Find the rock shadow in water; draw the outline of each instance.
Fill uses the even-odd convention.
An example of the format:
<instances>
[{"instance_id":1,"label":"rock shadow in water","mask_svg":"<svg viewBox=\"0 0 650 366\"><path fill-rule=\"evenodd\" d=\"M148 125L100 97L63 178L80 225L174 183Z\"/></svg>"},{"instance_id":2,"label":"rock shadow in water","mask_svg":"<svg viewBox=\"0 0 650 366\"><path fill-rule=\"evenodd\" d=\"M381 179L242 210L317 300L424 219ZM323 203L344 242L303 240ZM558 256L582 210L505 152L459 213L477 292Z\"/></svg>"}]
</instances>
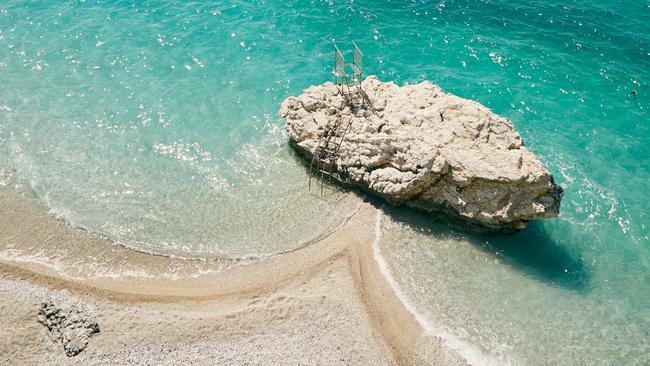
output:
<instances>
[{"instance_id":1,"label":"rock shadow in water","mask_svg":"<svg viewBox=\"0 0 650 366\"><path fill-rule=\"evenodd\" d=\"M443 223L430 215L417 212L407 208L390 207L379 199L368 198L369 202L381 209L393 220L406 224L424 235L468 241L473 245L507 265L511 266L526 275L536 278L541 281L580 293L588 293L591 289L591 273L580 256L570 252L562 242L558 242L548 234L542 222L530 222L527 228L517 233L508 235L482 235L463 232Z\"/></svg>"},{"instance_id":2,"label":"rock shadow in water","mask_svg":"<svg viewBox=\"0 0 650 366\"><path fill-rule=\"evenodd\" d=\"M530 222L525 230L511 235L480 236L472 239L478 245L483 246L485 250L508 259L511 264L521 271L533 275L546 282L578 292L587 293L591 288L591 273L580 256L570 252L564 244L553 239L547 232L543 222Z\"/></svg>"}]
</instances>

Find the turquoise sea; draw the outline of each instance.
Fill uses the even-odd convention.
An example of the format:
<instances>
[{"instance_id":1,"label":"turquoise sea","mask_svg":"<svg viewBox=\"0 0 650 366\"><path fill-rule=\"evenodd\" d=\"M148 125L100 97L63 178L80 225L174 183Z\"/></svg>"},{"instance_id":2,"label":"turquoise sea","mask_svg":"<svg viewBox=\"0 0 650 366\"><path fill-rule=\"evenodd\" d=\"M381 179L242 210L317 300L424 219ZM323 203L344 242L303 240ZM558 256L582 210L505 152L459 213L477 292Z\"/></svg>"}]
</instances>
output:
<instances>
[{"instance_id":1,"label":"turquoise sea","mask_svg":"<svg viewBox=\"0 0 650 366\"><path fill-rule=\"evenodd\" d=\"M281 100L308 87L331 79L333 41L346 51L353 40L364 50L366 71L388 81L413 84L427 78L454 94L478 100L513 121L529 149L538 155L566 190L559 218L531 224L524 232L509 236L476 236L456 231L410 211L384 207L378 226L382 236L378 246L401 293L416 310L431 335L439 336L475 364L574 365L650 365L650 114L650 4L646 1L602 0L366 1L83 1L4 0L0 6L0 184L27 186L46 202L52 212L81 227L99 232L136 249L183 256L261 257L293 249L329 231L358 206L355 195L329 188L323 196L307 189L308 174L288 148L278 111Z\"/></svg>"}]
</instances>

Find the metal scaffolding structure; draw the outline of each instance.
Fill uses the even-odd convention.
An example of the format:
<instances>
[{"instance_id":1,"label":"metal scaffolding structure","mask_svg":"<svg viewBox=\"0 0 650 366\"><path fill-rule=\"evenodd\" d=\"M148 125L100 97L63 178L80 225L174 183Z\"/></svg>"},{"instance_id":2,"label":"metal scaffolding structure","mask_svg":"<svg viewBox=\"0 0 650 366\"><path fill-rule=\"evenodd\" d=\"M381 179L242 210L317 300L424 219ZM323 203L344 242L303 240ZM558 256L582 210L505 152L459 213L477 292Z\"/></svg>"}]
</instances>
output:
<instances>
[{"instance_id":1,"label":"metal scaffolding structure","mask_svg":"<svg viewBox=\"0 0 650 366\"><path fill-rule=\"evenodd\" d=\"M346 64L345 59L338 47L334 44L335 56L335 66L333 71L335 78L335 83L349 108L352 113L345 122L340 110L333 123L327 125L319 137L318 144L312 156L309 168L310 173L309 186L311 188L312 175L316 175L321 184L320 190L323 194L323 182L326 177L331 181L332 179L343 181L340 173L337 168L339 150L347 132L355 116L356 109L354 102L360 95L362 103L366 103L362 89L363 65L363 54L354 41L352 45L352 64Z\"/></svg>"},{"instance_id":2,"label":"metal scaffolding structure","mask_svg":"<svg viewBox=\"0 0 650 366\"><path fill-rule=\"evenodd\" d=\"M334 44L335 54L335 67L334 71L335 79L335 83L339 88L341 94L351 101L355 94L361 92L361 83L363 79L363 54L354 41L352 44L352 54L353 58L352 63L348 64L345 63L345 59L339 48Z\"/></svg>"}]
</instances>

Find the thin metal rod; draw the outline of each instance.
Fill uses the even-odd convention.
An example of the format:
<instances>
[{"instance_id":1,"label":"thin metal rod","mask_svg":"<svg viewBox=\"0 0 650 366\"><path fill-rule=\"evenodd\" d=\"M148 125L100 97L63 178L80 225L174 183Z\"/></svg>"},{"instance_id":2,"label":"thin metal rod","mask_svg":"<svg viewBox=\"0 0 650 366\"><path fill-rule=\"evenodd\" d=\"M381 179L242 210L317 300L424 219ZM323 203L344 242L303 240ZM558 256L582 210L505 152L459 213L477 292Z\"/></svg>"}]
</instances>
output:
<instances>
[{"instance_id":1,"label":"thin metal rod","mask_svg":"<svg viewBox=\"0 0 650 366\"><path fill-rule=\"evenodd\" d=\"M313 164L315 159L317 160L316 156L319 154L320 149L322 141L322 137L319 137L319 142L315 151L312 156L312 157L309 168L309 178L308 189L312 188L311 187L311 181L313 173Z\"/></svg>"}]
</instances>

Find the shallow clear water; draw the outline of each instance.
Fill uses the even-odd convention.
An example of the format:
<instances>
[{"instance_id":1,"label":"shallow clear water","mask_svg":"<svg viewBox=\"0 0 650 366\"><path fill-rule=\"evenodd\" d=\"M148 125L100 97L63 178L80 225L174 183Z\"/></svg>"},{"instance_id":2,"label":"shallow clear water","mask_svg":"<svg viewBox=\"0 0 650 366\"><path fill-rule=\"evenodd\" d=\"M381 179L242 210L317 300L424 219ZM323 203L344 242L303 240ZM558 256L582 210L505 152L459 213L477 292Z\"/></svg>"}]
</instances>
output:
<instances>
[{"instance_id":1,"label":"shallow clear water","mask_svg":"<svg viewBox=\"0 0 650 366\"><path fill-rule=\"evenodd\" d=\"M354 39L365 52L367 70L383 79L404 83L430 79L452 93L478 100L513 121L528 146L546 164L566 190L560 218L531 225L526 231L510 237L478 237L455 232L412 212L385 210L381 248L393 275L407 295L435 326L448 328L450 335L475 345L489 357L521 364L646 364L650 362L650 240L646 186L650 180L650 6L646 2L598 1L333 1L191 2L39 2L8 0L0 8L0 181L11 179L28 182L54 211L76 224L103 233L141 249L179 254L233 256L256 256L290 250L333 226L357 204L350 195L334 192L323 197L306 190L307 174L287 147L277 112L282 99L330 78L332 40L345 50Z\"/></svg>"},{"instance_id":2,"label":"shallow clear water","mask_svg":"<svg viewBox=\"0 0 650 366\"><path fill-rule=\"evenodd\" d=\"M257 257L294 249L335 226L358 205L348 196L334 191L320 197L317 190L307 191L307 172L288 148L278 116L279 103L290 93L298 92L306 83L292 87L291 70L304 62L298 56L285 63L274 54L284 43L280 29L265 35L259 32L270 27L263 14L249 14L249 10L226 5L113 2L36 2L14 1L2 6L0 21L0 85L0 153L5 172L30 183L52 210L79 226L98 231L138 249L180 255L235 257Z\"/></svg>"}]
</instances>

